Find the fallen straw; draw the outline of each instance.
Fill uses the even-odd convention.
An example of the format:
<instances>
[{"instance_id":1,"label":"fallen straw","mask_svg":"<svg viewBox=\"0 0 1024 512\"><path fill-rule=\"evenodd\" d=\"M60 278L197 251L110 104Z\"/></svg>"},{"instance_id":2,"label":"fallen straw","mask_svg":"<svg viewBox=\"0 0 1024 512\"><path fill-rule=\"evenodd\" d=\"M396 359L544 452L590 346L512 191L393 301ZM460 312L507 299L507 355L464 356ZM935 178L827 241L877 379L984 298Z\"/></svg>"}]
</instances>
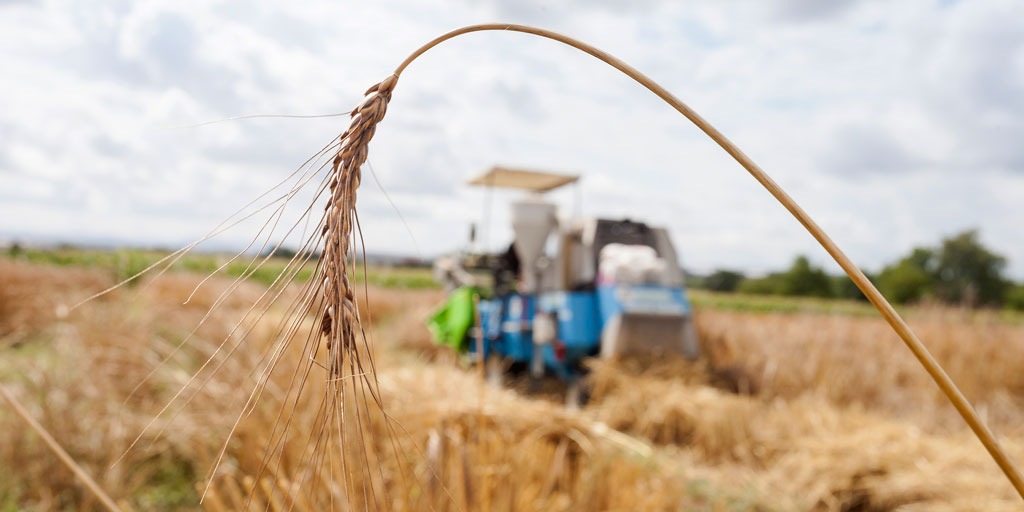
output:
<instances>
[{"instance_id":1,"label":"fallen straw","mask_svg":"<svg viewBox=\"0 0 1024 512\"><path fill-rule=\"evenodd\" d=\"M48 432L45 428L36 421L8 390L5 386L0 385L0 394L11 406L19 417L35 431L50 449L82 482L87 488L110 512L121 512L120 508L68 453L61 446Z\"/></svg>"},{"instance_id":2,"label":"fallen straw","mask_svg":"<svg viewBox=\"0 0 1024 512\"><path fill-rule=\"evenodd\" d=\"M952 380L895 310L861 271L795 201L758 166L731 141L688 106L654 81L631 66L611 55L588 44L552 31L523 25L505 24L483 24L463 27L444 34L421 46L402 62L391 77L369 91L385 90L383 105L378 102L371 110L373 121L366 138L360 137L360 156L365 157L365 148L372 136L372 127L383 118L383 110L397 80L406 67L425 52L441 43L460 35L480 31L508 31L525 33L555 40L589 54L619 70L658 96L702 130L738 162L794 216L833 258L897 333L972 430L1022 498L1024 498L1024 478L969 402Z\"/></svg>"}]
</instances>

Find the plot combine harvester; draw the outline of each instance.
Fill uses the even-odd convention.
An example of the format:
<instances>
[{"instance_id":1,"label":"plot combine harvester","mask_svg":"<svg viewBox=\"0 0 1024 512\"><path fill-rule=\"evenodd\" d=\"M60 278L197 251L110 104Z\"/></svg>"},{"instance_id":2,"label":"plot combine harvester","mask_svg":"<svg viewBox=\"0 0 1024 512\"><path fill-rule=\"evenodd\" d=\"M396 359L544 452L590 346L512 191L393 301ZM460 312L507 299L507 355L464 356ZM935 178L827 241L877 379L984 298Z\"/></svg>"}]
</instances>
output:
<instances>
[{"instance_id":1,"label":"plot combine harvester","mask_svg":"<svg viewBox=\"0 0 1024 512\"><path fill-rule=\"evenodd\" d=\"M449 302L431 319L430 327L438 341L470 354L481 350L490 370L495 367L491 362L504 361L528 370L533 379L552 374L568 383L571 394L584 371L582 361L589 357L678 354L692 359L698 357L698 340L677 254L666 230L642 222L596 218L559 220L556 206L542 194L577 181L579 177L496 167L468 184L524 190L525 196L511 205L511 220L514 238L508 250L500 253L467 253L437 259L434 276L450 290Z\"/></svg>"}]
</instances>

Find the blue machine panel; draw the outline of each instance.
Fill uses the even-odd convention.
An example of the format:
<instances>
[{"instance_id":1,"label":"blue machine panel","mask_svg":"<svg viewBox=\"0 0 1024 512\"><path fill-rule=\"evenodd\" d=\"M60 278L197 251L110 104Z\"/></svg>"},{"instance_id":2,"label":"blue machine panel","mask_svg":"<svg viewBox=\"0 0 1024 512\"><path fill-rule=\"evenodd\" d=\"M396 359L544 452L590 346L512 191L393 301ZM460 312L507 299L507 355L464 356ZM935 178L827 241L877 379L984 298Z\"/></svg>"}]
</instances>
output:
<instances>
[{"instance_id":1,"label":"blue machine panel","mask_svg":"<svg viewBox=\"0 0 1024 512\"><path fill-rule=\"evenodd\" d=\"M493 351L518 361L529 361L532 355L532 322L534 309L532 297L514 294L504 297L480 301L481 322L483 326L485 356ZM471 339L469 345L471 353L476 351L475 341Z\"/></svg>"},{"instance_id":2,"label":"blue machine panel","mask_svg":"<svg viewBox=\"0 0 1024 512\"><path fill-rule=\"evenodd\" d=\"M599 342L602 325L601 319L598 313L597 296L594 291L588 292L555 292L542 295L540 299L540 306L541 310L554 313L557 319L558 337L568 348L579 348L589 351L596 350Z\"/></svg>"},{"instance_id":3,"label":"blue machine panel","mask_svg":"<svg viewBox=\"0 0 1024 512\"><path fill-rule=\"evenodd\" d=\"M598 289L599 305L601 317L605 321L620 313L636 313L678 315L688 315L692 309L682 288L653 285L611 285L600 285Z\"/></svg>"},{"instance_id":4,"label":"blue machine panel","mask_svg":"<svg viewBox=\"0 0 1024 512\"><path fill-rule=\"evenodd\" d=\"M480 301L480 312L483 329L485 354L497 353L516 361L527 363L531 361L535 347L533 343L533 321L536 304L540 310L555 315L557 330L555 342L536 347L540 349L547 369L563 378L568 378L584 357L596 354L599 350L600 336L602 325L596 292L559 292L545 293L536 300L531 296L515 295ZM469 340L470 352L476 352L475 340Z\"/></svg>"}]
</instances>

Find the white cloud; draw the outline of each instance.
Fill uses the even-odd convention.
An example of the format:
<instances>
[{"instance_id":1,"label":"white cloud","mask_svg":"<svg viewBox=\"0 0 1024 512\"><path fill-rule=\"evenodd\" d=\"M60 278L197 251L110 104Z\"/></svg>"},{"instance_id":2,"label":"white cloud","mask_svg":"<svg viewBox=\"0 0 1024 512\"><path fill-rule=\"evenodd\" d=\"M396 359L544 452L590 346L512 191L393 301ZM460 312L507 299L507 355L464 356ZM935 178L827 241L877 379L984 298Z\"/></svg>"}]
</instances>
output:
<instances>
[{"instance_id":1,"label":"white cloud","mask_svg":"<svg viewBox=\"0 0 1024 512\"><path fill-rule=\"evenodd\" d=\"M367 87L387 75L414 48L445 30L480 21L530 22L577 36L622 58L663 83L726 133L806 206L856 260L872 268L963 228L977 227L996 250L1010 257L1013 275L1024 277L1024 247L1017 224L1024 188L1024 10L1015 0L830 3L785 0L751 6L731 3L691 5L669 2L464 2L457 10L440 1L363 3L311 2L297 6L239 2L114 2L96 6L54 1L0 5L0 84L6 96L0 119L0 216L17 221L0 228L0 236L179 243L203 234L225 216L284 177L344 128L347 119L238 121L191 128L172 127L243 114L340 112L352 108ZM798 251L822 263L827 258L808 235L722 151L653 96L586 55L520 33L470 34L429 52L406 71L370 150L370 162L406 221L402 221L368 175L361 192L362 218L370 250L407 253L413 244L429 255L464 243L469 222L482 216L484 193L463 187L465 179L497 163L582 173L583 213L632 216L671 226L686 265L701 270L727 266L762 271L784 267ZM504 209L509 196L498 194L491 217L492 246L508 237ZM223 243L243 242L250 235L240 229ZM571 209L573 193L557 195Z\"/></svg>"}]
</instances>

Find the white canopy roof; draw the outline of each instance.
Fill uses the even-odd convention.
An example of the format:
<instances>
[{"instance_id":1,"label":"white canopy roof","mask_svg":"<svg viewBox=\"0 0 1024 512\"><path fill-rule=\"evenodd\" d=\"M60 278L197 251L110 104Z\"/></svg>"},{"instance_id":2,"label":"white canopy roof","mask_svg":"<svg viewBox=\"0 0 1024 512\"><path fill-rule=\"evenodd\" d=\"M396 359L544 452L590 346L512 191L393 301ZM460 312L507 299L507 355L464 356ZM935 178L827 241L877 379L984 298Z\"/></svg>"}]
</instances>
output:
<instances>
[{"instance_id":1,"label":"white canopy roof","mask_svg":"<svg viewBox=\"0 0 1024 512\"><path fill-rule=\"evenodd\" d=\"M471 179L467 184L504 188L514 188L527 190L535 192L546 192L577 181L580 176L508 168L496 166L481 176Z\"/></svg>"}]
</instances>

